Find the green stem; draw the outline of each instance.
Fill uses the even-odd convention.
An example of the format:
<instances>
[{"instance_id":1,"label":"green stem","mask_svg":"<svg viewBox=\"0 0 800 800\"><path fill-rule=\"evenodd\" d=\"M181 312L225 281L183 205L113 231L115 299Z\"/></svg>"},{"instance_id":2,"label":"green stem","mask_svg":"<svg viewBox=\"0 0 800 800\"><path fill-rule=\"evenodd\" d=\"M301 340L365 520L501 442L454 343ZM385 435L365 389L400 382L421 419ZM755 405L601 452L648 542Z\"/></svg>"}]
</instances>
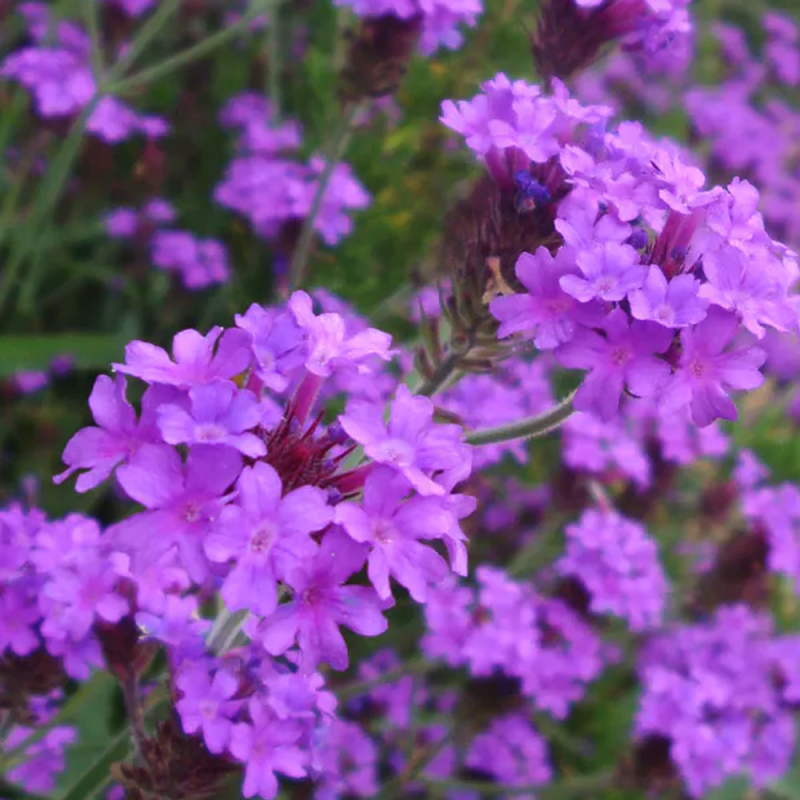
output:
<instances>
[{"instance_id":1,"label":"green stem","mask_svg":"<svg viewBox=\"0 0 800 800\"><path fill-rule=\"evenodd\" d=\"M130 726L126 726L112 741L96 762L59 796L57 800L84 800L95 797L112 782L112 778L110 771L112 765L126 758L132 747L131 730ZM159 692L150 698L150 706L145 713L144 717L147 722L152 722L164 713L170 703L169 699L164 699L163 693Z\"/></svg>"},{"instance_id":2,"label":"green stem","mask_svg":"<svg viewBox=\"0 0 800 800\"><path fill-rule=\"evenodd\" d=\"M413 673L424 673L432 668L430 661L422 657L418 657L405 662L375 678L356 681L332 689L341 702L366 693L377 687L393 682Z\"/></svg>"},{"instance_id":3,"label":"green stem","mask_svg":"<svg viewBox=\"0 0 800 800\"><path fill-rule=\"evenodd\" d=\"M249 614L243 610L231 612L223 606L219 612L208 635L207 644L208 649L220 656L231 648Z\"/></svg>"},{"instance_id":4,"label":"green stem","mask_svg":"<svg viewBox=\"0 0 800 800\"><path fill-rule=\"evenodd\" d=\"M280 121L282 110L281 81L281 68L282 60L280 30L280 0L276 0L269 16L267 31L267 75L268 83L267 88L273 111L273 121L276 123Z\"/></svg>"},{"instance_id":5,"label":"green stem","mask_svg":"<svg viewBox=\"0 0 800 800\"><path fill-rule=\"evenodd\" d=\"M491 428L467 432L465 438L468 443L477 446L492 444L523 439L537 438L547 434L561 426L574 412L573 404L575 392L573 392L558 405L549 411L541 415L527 418L509 424Z\"/></svg>"},{"instance_id":6,"label":"green stem","mask_svg":"<svg viewBox=\"0 0 800 800\"><path fill-rule=\"evenodd\" d=\"M516 785L483 781L475 781L455 779L431 779L423 776L418 778L430 788L441 791L447 790L473 791L489 796L535 793L539 800L564 800L587 797L591 793L611 786L616 776L616 771L612 769L593 774L574 777L546 786L539 784Z\"/></svg>"},{"instance_id":7,"label":"green stem","mask_svg":"<svg viewBox=\"0 0 800 800\"><path fill-rule=\"evenodd\" d=\"M150 42L160 31L171 16L178 8L182 0L162 0L153 13L140 28L131 44L124 54L114 65L108 75L108 83L112 84L132 66ZM112 91L112 86L106 86L106 91Z\"/></svg>"},{"instance_id":8,"label":"green stem","mask_svg":"<svg viewBox=\"0 0 800 800\"><path fill-rule=\"evenodd\" d=\"M66 702L59 712L45 724L38 727L27 737L14 748L0 754L0 773L5 773L27 760L27 750L40 741L56 726L67 723L75 719L79 712L96 693L99 687L112 682L111 676L107 673L98 672L73 695Z\"/></svg>"},{"instance_id":9,"label":"green stem","mask_svg":"<svg viewBox=\"0 0 800 800\"><path fill-rule=\"evenodd\" d=\"M256 0L249 10L235 23L212 35L200 42L166 59L160 63L145 69L123 80L116 82L110 76L110 83L106 88L109 93L116 94L121 94L166 76L202 58L227 43L245 30L257 15L265 12L274 0Z\"/></svg>"},{"instance_id":10,"label":"green stem","mask_svg":"<svg viewBox=\"0 0 800 800\"><path fill-rule=\"evenodd\" d=\"M98 18L99 12L99 4L95 2L90 2L85 4L85 19L86 27L89 33L91 48L92 67L94 76L96 81L101 84L103 79L104 61Z\"/></svg>"},{"instance_id":11,"label":"green stem","mask_svg":"<svg viewBox=\"0 0 800 800\"><path fill-rule=\"evenodd\" d=\"M289 271L288 282L290 290L298 288L305 282L314 234L314 224L321 208L327 188L334 171L344 154L351 138L353 122L362 105L353 103L346 105L337 125L332 134L325 156L325 165L319 179L308 215L305 219L293 253Z\"/></svg>"}]
</instances>

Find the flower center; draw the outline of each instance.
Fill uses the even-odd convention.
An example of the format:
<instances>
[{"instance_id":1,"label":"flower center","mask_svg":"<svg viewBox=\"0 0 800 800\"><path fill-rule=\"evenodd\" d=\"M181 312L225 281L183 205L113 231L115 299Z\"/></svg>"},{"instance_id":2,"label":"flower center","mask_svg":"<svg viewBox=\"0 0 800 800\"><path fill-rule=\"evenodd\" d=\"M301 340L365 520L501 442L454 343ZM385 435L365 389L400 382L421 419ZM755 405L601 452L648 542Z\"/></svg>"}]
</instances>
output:
<instances>
[{"instance_id":1,"label":"flower center","mask_svg":"<svg viewBox=\"0 0 800 800\"><path fill-rule=\"evenodd\" d=\"M211 700L204 700L199 703L199 709L201 716L208 720L212 720L216 717L218 704Z\"/></svg>"},{"instance_id":2,"label":"flower center","mask_svg":"<svg viewBox=\"0 0 800 800\"><path fill-rule=\"evenodd\" d=\"M655 312L655 319L666 324L671 324L674 320L674 311L669 305L660 305Z\"/></svg>"},{"instance_id":3,"label":"flower center","mask_svg":"<svg viewBox=\"0 0 800 800\"><path fill-rule=\"evenodd\" d=\"M376 519L373 523L373 533L376 541L382 544L387 544L391 543L394 535L394 526L390 520L384 519Z\"/></svg>"},{"instance_id":4,"label":"flower center","mask_svg":"<svg viewBox=\"0 0 800 800\"><path fill-rule=\"evenodd\" d=\"M401 440L391 439L381 445L379 456L379 460L384 463L391 463L398 467L403 467L410 466L413 462L413 449L409 444Z\"/></svg>"},{"instance_id":5,"label":"flower center","mask_svg":"<svg viewBox=\"0 0 800 800\"><path fill-rule=\"evenodd\" d=\"M185 508L184 513L184 518L186 522L191 523L198 521L201 517L201 512L199 507L194 503L188 503Z\"/></svg>"},{"instance_id":6,"label":"flower center","mask_svg":"<svg viewBox=\"0 0 800 800\"><path fill-rule=\"evenodd\" d=\"M275 538L276 528L274 524L270 522L264 522L251 535L249 546L250 552L254 554L264 554L270 551Z\"/></svg>"},{"instance_id":7,"label":"flower center","mask_svg":"<svg viewBox=\"0 0 800 800\"><path fill-rule=\"evenodd\" d=\"M707 366L704 362L697 360L690 363L689 369L691 373L694 377L698 379L702 379L706 376L707 370Z\"/></svg>"},{"instance_id":8,"label":"flower center","mask_svg":"<svg viewBox=\"0 0 800 800\"><path fill-rule=\"evenodd\" d=\"M619 367L624 366L630 358L630 353L628 349L620 346L613 349L610 355L610 361L615 365Z\"/></svg>"},{"instance_id":9,"label":"flower center","mask_svg":"<svg viewBox=\"0 0 800 800\"><path fill-rule=\"evenodd\" d=\"M608 276L599 278L596 282L595 287L598 293L604 294L613 289L616 285L616 279Z\"/></svg>"},{"instance_id":10,"label":"flower center","mask_svg":"<svg viewBox=\"0 0 800 800\"><path fill-rule=\"evenodd\" d=\"M204 423L197 426L195 430L195 435L197 440L203 442L215 442L224 438L227 432L224 427L216 423Z\"/></svg>"}]
</instances>

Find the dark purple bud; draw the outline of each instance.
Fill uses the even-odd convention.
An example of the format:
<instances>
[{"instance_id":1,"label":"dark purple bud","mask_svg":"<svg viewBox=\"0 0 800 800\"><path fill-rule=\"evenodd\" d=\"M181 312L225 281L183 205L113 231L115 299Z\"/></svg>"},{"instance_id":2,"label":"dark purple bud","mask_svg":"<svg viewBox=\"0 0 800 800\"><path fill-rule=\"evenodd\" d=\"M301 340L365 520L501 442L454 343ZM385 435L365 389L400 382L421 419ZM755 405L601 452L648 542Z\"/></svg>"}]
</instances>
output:
<instances>
[{"instance_id":1,"label":"dark purple bud","mask_svg":"<svg viewBox=\"0 0 800 800\"><path fill-rule=\"evenodd\" d=\"M637 250L642 250L648 245L649 239L647 232L642 228L635 228L627 241L630 246Z\"/></svg>"},{"instance_id":2,"label":"dark purple bud","mask_svg":"<svg viewBox=\"0 0 800 800\"><path fill-rule=\"evenodd\" d=\"M330 442L339 445L343 444L349 441L349 437L338 420L336 420L327 427L327 436Z\"/></svg>"}]
</instances>

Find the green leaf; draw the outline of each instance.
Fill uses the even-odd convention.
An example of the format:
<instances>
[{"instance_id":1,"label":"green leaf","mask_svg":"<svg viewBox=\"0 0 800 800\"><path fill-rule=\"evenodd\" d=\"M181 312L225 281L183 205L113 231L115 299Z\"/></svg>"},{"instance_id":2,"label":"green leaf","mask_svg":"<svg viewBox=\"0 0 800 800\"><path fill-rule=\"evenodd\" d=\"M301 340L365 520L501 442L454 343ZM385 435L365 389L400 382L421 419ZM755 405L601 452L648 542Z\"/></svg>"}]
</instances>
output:
<instances>
[{"instance_id":1,"label":"green leaf","mask_svg":"<svg viewBox=\"0 0 800 800\"><path fill-rule=\"evenodd\" d=\"M122 357L126 340L118 335L70 333L65 334L0 336L0 377L7 377L21 370L38 370L47 369L53 359L59 356L71 356L74 368L88 370L92 369L101 370L107 369L110 363Z\"/></svg>"}]
</instances>

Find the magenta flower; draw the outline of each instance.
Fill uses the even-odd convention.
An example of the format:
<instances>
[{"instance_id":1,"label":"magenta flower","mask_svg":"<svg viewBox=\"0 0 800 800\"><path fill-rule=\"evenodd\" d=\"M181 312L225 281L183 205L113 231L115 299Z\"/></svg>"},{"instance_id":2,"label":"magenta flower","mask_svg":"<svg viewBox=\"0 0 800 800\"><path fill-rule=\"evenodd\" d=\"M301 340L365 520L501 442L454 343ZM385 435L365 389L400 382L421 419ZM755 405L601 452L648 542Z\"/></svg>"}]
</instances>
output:
<instances>
[{"instance_id":1,"label":"magenta flower","mask_svg":"<svg viewBox=\"0 0 800 800\"><path fill-rule=\"evenodd\" d=\"M295 562L313 556L318 547L309 534L323 528L331 521L333 513L322 490L311 486L303 486L283 496L281 480L273 467L261 462L243 470L237 485L237 501L223 510L218 522L205 541L205 552L213 562L224 563L233 560L234 565L222 584L221 595L230 609L248 609L263 615L271 613L277 605L277 582Z\"/></svg>"},{"instance_id":2,"label":"magenta flower","mask_svg":"<svg viewBox=\"0 0 800 800\"><path fill-rule=\"evenodd\" d=\"M755 389L765 380L759 369L766 359L765 351L753 346L741 346L726 351L738 332L740 323L737 316L712 306L705 320L695 327L686 329L681 334L682 354L679 368L666 388L663 403L665 411L690 405L693 421L700 426L706 426L718 418L733 420L737 419L736 407L728 396L726 389Z\"/></svg>"},{"instance_id":3,"label":"magenta flower","mask_svg":"<svg viewBox=\"0 0 800 800\"><path fill-rule=\"evenodd\" d=\"M32 596L25 596L29 593L18 590L16 585L12 584L4 586L4 590L0 596L0 655L4 655L7 649L18 655L27 655L36 649L39 645L39 639L35 632L35 626L42 616Z\"/></svg>"},{"instance_id":4,"label":"magenta flower","mask_svg":"<svg viewBox=\"0 0 800 800\"><path fill-rule=\"evenodd\" d=\"M576 524L566 526L566 551L554 566L558 574L574 576L581 582L591 597L590 609L596 614L610 613L626 619L632 631L638 632L659 626L662 622L668 590L668 584L658 556L658 547L643 526L614 512L589 509L584 512Z\"/></svg>"},{"instance_id":5,"label":"magenta flower","mask_svg":"<svg viewBox=\"0 0 800 800\"><path fill-rule=\"evenodd\" d=\"M591 411L606 421L615 415L625 384L635 396L645 397L653 395L669 379L670 369L667 363L654 355L666 351L672 341L672 331L650 322L634 322L629 325L626 314L620 309L615 309L607 317L603 325L606 337L585 328L578 330L572 340L558 349L555 354L558 362L567 367L586 369L590 371L575 396L575 408L580 411Z\"/></svg>"},{"instance_id":6,"label":"magenta flower","mask_svg":"<svg viewBox=\"0 0 800 800\"><path fill-rule=\"evenodd\" d=\"M650 320L669 328L679 328L699 323L706 316L708 301L697 296L701 283L690 275L678 275L669 281L658 266L650 266L646 279L641 289L631 292L629 298L632 316L640 320Z\"/></svg>"},{"instance_id":7,"label":"magenta flower","mask_svg":"<svg viewBox=\"0 0 800 800\"><path fill-rule=\"evenodd\" d=\"M135 620L145 637L155 639L169 646L172 650L173 660L176 654L196 660L205 653L204 637L211 628L211 623L199 617L197 597L191 596L181 597L177 595L168 595L163 610L158 614L140 611L135 616Z\"/></svg>"},{"instance_id":8,"label":"magenta flower","mask_svg":"<svg viewBox=\"0 0 800 800\"><path fill-rule=\"evenodd\" d=\"M268 652L276 656L289 649L296 640L301 651L300 668L305 673L309 673L321 662L327 662L333 669L342 670L348 667L348 654L345 642L338 628L343 625L363 636L378 636L387 629L387 622L382 613L385 603L381 602L373 589L355 585L343 585L350 576L360 571L366 556L366 548L353 541L341 531L334 529L325 536L316 557L298 563L288 571L287 582L294 591L293 599L281 605L259 625L258 635Z\"/></svg>"},{"instance_id":9,"label":"magenta flower","mask_svg":"<svg viewBox=\"0 0 800 800\"><path fill-rule=\"evenodd\" d=\"M56 570L43 589L40 603L45 619L41 629L45 636L58 639L70 637L78 641L87 635L96 618L112 623L118 621L129 612L128 602L117 592L117 583L126 570L127 559L120 554L115 561L87 554L86 558L82 559L67 569Z\"/></svg>"},{"instance_id":10,"label":"magenta flower","mask_svg":"<svg viewBox=\"0 0 800 800\"><path fill-rule=\"evenodd\" d=\"M446 493L442 483L449 487L466 478L471 470L471 450L464 442L462 429L458 425L433 423L434 406L430 400L421 396L414 396L405 385L398 387L395 398L391 403L391 413L388 425L383 418L383 405L357 400L349 402L346 413L338 418L346 433L363 446L367 456L377 463L390 465L402 473L421 495L440 495ZM434 480L437 475L441 482Z\"/></svg>"},{"instance_id":11,"label":"magenta flower","mask_svg":"<svg viewBox=\"0 0 800 800\"><path fill-rule=\"evenodd\" d=\"M348 366L356 367L359 372L371 372L368 362L371 357L375 356L388 361L393 357L390 335L373 328L368 328L351 336L347 336L344 320L341 315L334 313L314 314L312 299L306 292L298 291L293 293L288 302L289 309L293 314L299 326L304 329L308 339L308 353L305 364L307 370L320 377L329 377L337 367Z\"/></svg>"},{"instance_id":12,"label":"magenta flower","mask_svg":"<svg viewBox=\"0 0 800 800\"><path fill-rule=\"evenodd\" d=\"M406 587L415 600L424 603L429 585L443 579L449 572L446 562L431 548L418 540L442 538L448 534L453 518L444 498L415 496L406 501L411 487L404 477L387 468L376 468L366 479L362 503L347 502L337 506L335 519L355 541L371 545L368 560L368 575L379 596L384 599L391 598L390 575Z\"/></svg>"},{"instance_id":13,"label":"magenta flower","mask_svg":"<svg viewBox=\"0 0 800 800\"><path fill-rule=\"evenodd\" d=\"M231 329L225 331L220 327L215 327L204 336L192 329L179 332L173 339L174 362L163 348L141 341L134 341L127 345L125 352L126 363L112 365L116 370L139 378L149 383L161 383L188 389L195 385L205 384L219 378L229 379L245 371L251 364L250 336L244 331Z\"/></svg>"},{"instance_id":14,"label":"magenta flower","mask_svg":"<svg viewBox=\"0 0 800 800\"><path fill-rule=\"evenodd\" d=\"M230 382L216 381L210 384L193 387L189 392L191 406L189 411L179 405L169 404L160 406L158 410L158 424L165 442L169 444L212 444L227 445L252 458L262 457L266 452L264 441L255 434L246 432L258 426L262 416L262 409L255 395L247 390L239 390Z\"/></svg>"},{"instance_id":15,"label":"magenta flower","mask_svg":"<svg viewBox=\"0 0 800 800\"><path fill-rule=\"evenodd\" d=\"M280 720L274 717L266 706L256 698L248 703L252 723L239 723L234 726L229 747L231 754L245 765L245 778L242 789L243 796L247 798L258 795L266 800L270 800L277 794L278 786L275 772L301 779L306 773L306 755L298 745L303 729L299 723L289 720Z\"/></svg>"},{"instance_id":16,"label":"magenta flower","mask_svg":"<svg viewBox=\"0 0 800 800\"><path fill-rule=\"evenodd\" d=\"M492 300L490 306L491 313L501 322L497 335L502 338L521 332L533 338L535 346L541 350L554 348L570 339L574 333L576 320L590 325L602 319L602 311L597 303L582 305L561 288L559 281L563 275L575 275L579 272L575 266L574 253L569 248L561 247L554 258L546 247L539 247L535 254L521 253L515 265L516 276L525 287L529 293L500 296Z\"/></svg>"},{"instance_id":17,"label":"magenta flower","mask_svg":"<svg viewBox=\"0 0 800 800\"><path fill-rule=\"evenodd\" d=\"M159 441L157 429L149 423L155 406L166 399L164 389L152 388L145 393L142 402L142 419L138 424L135 411L126 398L126 379L120 375L114 380L101 374L96 380L88 402L97 426L84 428L79 431L68 441L62 458L69 468L52 479L59 485L78 469L87 469L86 473L79 476L76 482L76 491L86 492L102 483L113 471L116 466L133 455L143 443Z\"/></svg>"},{"instance_id":18,"label":"magenta flower","mask_svg":"<svg viewBox=\"0 0 800 800\"><path fill-rule=\"evenodd\" d=\"M201 732L206 746L211 753L218 754L224 751L229 742L233 726L231 719L241 706L241 702L232 699L237 692L239 683L238 679L224 668L218 669L212 681L204 664L191 663L187 669L179 673L176 684L182 695L175 706L185 732L191 734Z\"/></svg>"},{"instance_id":19,"label":"magenta flower","mask_svg":"<svg viewBox=\"0 0 800 800\"><path fill-rule=\"evenodd\" d=\"M725 247L717 251L706 253L703 260L703 269L708 281L700 289L700 296L723 309L738 313L745 328L759 338L765 335L764 324L785 332L797 325L797 313L786 296L785 286L781 285L785 279L768 261L756 260L737 249Z\"/></svg>"},{"instance_id":20,"label":"magenta flower","mask_svg":"<svg viewBox=\"0 0 800 800\"><path fill-rule=\"evenodd\" d=\"M129 463L118 470L118 481L127 495L149 509L112 527L107 535L111 536L119 549L133 554L136 568L155 562L169 549L177 546L182 564L194 581L201 582L209 569L203 553L204 540L212 524L218 517L227 500L226 493L233 485L241 469L241 455L228 447L196 445L190 449L185 466L176 450L166 446L144 445Z\"/></svg>"},{"instance_id":21,"label":"magenta flower","mask_svg":"<svg viewBox=\"0 0 800 800\"><path fill-rule=\"evenodd\" d=\"M581 303L585 303L595 298L607 301L620 301L631 291L642 286L646 273L645 267L641 265L639 253L633 247L613 241L605 241L601 246L597 246L590 250L579 252L576 261L583 277L569 273L561 277L559 282L562 289Z\"/></svg>"},{"instance_id":22,"label":"magenta flower","mask_svg":"<svg viewBox=\"0 0 800 800\"><path fill-rule=\"evenodd\" d=\"M282 392L288 386L289 380L287 376L304 364L306 354L303 338L303 330L299 327L292 314L262 307L253 303L244 315L235 315L236 326L246 331L252 336L252 347L255 358L254 372L265 386L277 392Z\"/></svg>"}]
</instances>

